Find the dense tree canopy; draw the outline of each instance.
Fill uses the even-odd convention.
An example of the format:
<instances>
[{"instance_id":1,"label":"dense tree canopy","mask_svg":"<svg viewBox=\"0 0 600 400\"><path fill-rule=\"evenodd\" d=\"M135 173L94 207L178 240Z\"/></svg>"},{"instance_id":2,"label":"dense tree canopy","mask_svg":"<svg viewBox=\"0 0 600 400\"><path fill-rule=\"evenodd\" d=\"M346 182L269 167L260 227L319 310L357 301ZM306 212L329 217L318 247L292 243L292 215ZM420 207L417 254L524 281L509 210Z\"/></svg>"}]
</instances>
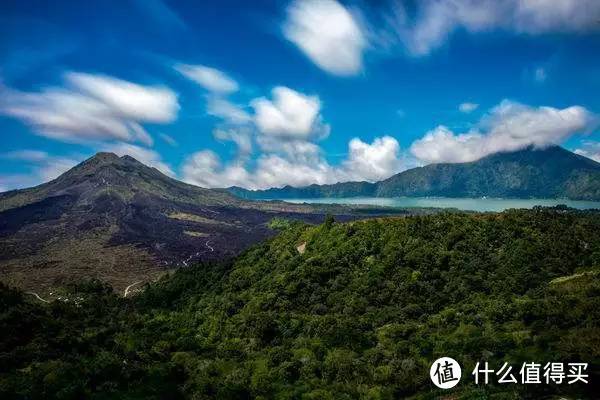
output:
<instances>
[{"instance_id":1,"label":"dense tree canopy","mask_svg":"<svg viewBox=\"0 0 600 400\"><path fill-rule=\"evenodd\" d=\"M65 289L70 302L55 301L46 305L16 290L0 286L0 399L81 399L203 398L350 399L434 398L441 393L429 381L429 366L440 356L451 356L463 365L463 381L448 393L464 399L498 399L535 398L555 394L592 398L599 390L600 347L600 217L599 213L540 208L529 211L509 211L499 214L448 214L370 220L340 224L330 219L319 227L276 220L280 235L247 251L230 264L200 265L180 271L150 286L133 299L120 299L98 281ZM589 363L590 384L567 385L474 385L470 372L479 360L498 367L505 361L512 364L579 361Z\"/></svg>"}]
</instances>

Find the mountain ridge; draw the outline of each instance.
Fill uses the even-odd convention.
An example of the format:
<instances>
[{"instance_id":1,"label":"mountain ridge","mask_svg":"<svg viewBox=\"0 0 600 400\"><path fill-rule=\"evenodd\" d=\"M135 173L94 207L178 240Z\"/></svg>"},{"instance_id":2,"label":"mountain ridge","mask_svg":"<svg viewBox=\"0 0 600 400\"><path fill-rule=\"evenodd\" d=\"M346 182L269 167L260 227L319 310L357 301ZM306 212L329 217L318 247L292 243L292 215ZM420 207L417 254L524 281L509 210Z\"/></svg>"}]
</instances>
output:
<instances>
[{"instance_id":1,"label":"mountain ridge","mask_svg":"<svg viewBox=\"0 0 600 400\"><path fill-rule=\"evenodd\" d=\"M425 197L429 196L450 197L485 197L524 198L567 198L575 200L600 200L600 163L569 151L559 146L550 146L543 149L535 149L531 147L511 152L501 152L492 154L475 161L464 163L436 163L403 171L384 180L372 183L368 182L346 182L327 185L312 185L305 187L287 187L253 191L237 187L228 188L229 192L241 198L250 199L274 199L336 197Z\"/></svg>"},{"instance_id":2,"label":"mountain ridge","mask_svg":"<svg viewBox=\"0 0 600 400\"><path fill-rule=\"evenodd\" d=\"M98 153L51 181L34 187L0 194L0 280L23 289L40 290L74 280L96 278L109 283L120 291L134 282L151 280L172 269L183 267L195 262L229 259L254 244L275 234L269 223L276 217L314 223L321 222L327 213L336 213L341 221L374 215L372 208L297 205L283 202L247 201L236 197L224 190L202 188L179 181L129 156L120 157L112 153Z\"/></svg>"}]
</instances>

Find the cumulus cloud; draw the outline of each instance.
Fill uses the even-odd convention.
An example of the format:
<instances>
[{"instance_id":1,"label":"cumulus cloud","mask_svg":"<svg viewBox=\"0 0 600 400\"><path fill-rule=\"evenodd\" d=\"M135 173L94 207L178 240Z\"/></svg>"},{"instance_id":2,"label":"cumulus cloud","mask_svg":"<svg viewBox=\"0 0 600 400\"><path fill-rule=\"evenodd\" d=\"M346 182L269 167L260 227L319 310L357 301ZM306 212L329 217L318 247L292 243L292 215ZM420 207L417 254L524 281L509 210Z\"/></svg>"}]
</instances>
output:
<instances>
[{"instance_id":1,"label":"cumulus cloud","mask_svg":"<svg viewBox=\"0 0 600 400\"><path fill-rule=\"evenodd\" d=\"M370 145L356 138L351 140L348 146L348 157L336 166L332 165L322 156L320 148L313 143L300 141L286 142L284 146L276 148L259 156L253 169L238 160L226 164L212 151L204 150L191 155L184 165L182 172L184 180L190 183L206 187L217 187L240 186L253 189L263 189L288 185L299 187L314 184L326 184L347 181L374 181L386 178L406 168L397 140L388 136L374 140Z\"/></svg>"},{"instance_id":2,"label":"cumulus cloud","mask_svg":"<svg viewBox=\"0 0 600 400\"><path fill-rule=\"evenodd\" d=\"M416 21L410 23L406 11L399 4L395 10L391 27L395 28L399 38L411 54L420 56L428 54L434 49L442 45L453 32L461 29L472 33L498 30L535 35L550 33L591 31L600 29L597 22L600 17L600 2L593 0L457 0L447 1L426 0L417 3Z\"/></svg>"},{"instance_id":3,"label":"cumulus cloud","mask_svg":"<svg viewBox=\"0 0 600 400\"><path fill-rule=\"evenodd\" d=\"M345 172L351 180L357 180L376 181L384 179L399 171L403 166L400 157L400 146L397 140L389 136L385 136L381 138L375 138L372 144L368 144L357 138L352 139L349 143L348 147L349 151L348 159L343 162L343 168Z\"/></svg>"},{"instance_id":4,"label":"cumulus cloud","mask_svg":"<svg viewBox=\"0 0 600 400\"><path fill-rule=\"evenodd\" d=\"M287 10L287 18L283 27L284 36L293 43L309 58L322 69L332 74L342 76L357 75L362 69L363 55L368 43L364 32L355 16L346 8L335 0L296 0L291 3Z\"/></svg>"},{"instance_id":5,"label":"cumulus cloud","mask_svg":"<svg viewBox=\"0 0 600 400\"><path fill-rule=\"evenodd\" d=\"M598 117L581 106L573 106L562 109L550 107L533 107L506 100L504 100L479 121L473 129L463 133L456 133L444 126L439 126L431 131L426 133L424 137L414 142L410 149L412 154L420 160L427 163L442 162L464 162L473 161L490 154L503 151L512 151L524 148L528 146L541 147L560 143L575 133L587 133L598 125Z\"/></svg>"},{"instance_id":6,"label":"cumulus cloud","mask_svg":"<svg viewBox=\"0 0 600 400\"><path fill-rule=\"evenodd\" d=\"M240 88L236 81L220 70L210 67L202 65L176 64L174 68L187 78L195 82L210 92L221 94L227 94L235 92Z\"/></svg>"},{"instance_id":7,"label":"cumulus cloud","mask_svg":"<svg viewBox=\"0 0 600 400\"><path fill-rule=\"evenodd\" d=\"M574 150L575 153L591 159L595 161L600 162L600 142L594 141L583 141L580 147Z\"/></svg>"},{"instance_id":8,"label":"cumulus cloud","mask_svg":"<svg viewBox=\"0 0 600 400\"><path fill-rule=\"evenodd\" d=\"M470 113L475 110L479 107L479 104L467 102L463 103L462 102L459 106L459 111L463 112L464 113Z\"/></svg>"},{"instance_id":9,"label":"cumulus cloud","mask_svg":"<svg viewBox=\"0 0 600 400\"><path fill-rule=\"evenodd\" d=\"M23 92L0 86L0 113L17 118L32 126L38 134L55 139L70 142L97 140L139 141L147 145L152 145L152 139L140 124L145 122L158 123L167 123L175 120L179 107L176 94L169 89L158 86L145 86L105 76L77 73L69 73L65 75L67 88L46 88L39 92Z\"/></svg>"},{"instance_id":10,"label":"cumulus cloud","mask_svg":"<svg viewBox=\"0 0 600 400\"><path fill-rule=\"evenodd\" d=\"M240 186L247 187L254 187L253 181L249 173L243 166L236 162L224 166L217 154L210 150L202 150L191 155L185 162L182 169L183 181L203 187L213 188L218 187Z\"/></svg>"},{"instance_id":11,"label":"cumulus cloud","mask_svg":"<svg viewBox=\"0 0 600 400\"><path fill-rule=\"evenodd\" d=\"M223 160L214 151L205 149L191 154L184 163L181 174L185 181L204 187L219 187L240 186L253 189L263 189L287 185L298 186L333 183L344 181L373 181L387 178L407 166L396 139L388 136L377 138L370 144L354 137L349 143L347 157L336 165L330 165L317 142L329 135L330 127L323 120L321 113L321 102L318 96L304 94L283 86L272 88L270 98L264 97L255 98L249 103L253 113L248 113L240 106L234 105L220 98L209 98L207 112L223 119L227 124L214 130L212 135L218 140L236 143L237 153L229 160ZM254 142L258 151L258 156L253 157Z\"/></svg>"},{"instance_id":12,"label":"cumulus cloud","mask_svg":"<svg viewBox=\"0 0 600 400\"><path fill-rule=\"evenodd\" d=\"M308 96L285 87L279 86L272 89L272 99L262 98L254 99L250 103L255 112L254 121L260 132L265 135L291 139L325 138L329 133L330 127L323 123L320 113L321 103L317 96Z\"/></svg>"},{"instance_id":13,"label":"cumulus cloud","mask_svg":"<svg viewBox=\"0 0 600 400\"><path fill-rule=\"evenodd\" d=\"M159 153L153 150L132 144L128 143L117 143L103 146L102 150L108 152L112 152L120 156L128 155L147 165L155 168L167 175L174 177L175 173L169 165L163 161Z\"/></svg>"}]
</instances>

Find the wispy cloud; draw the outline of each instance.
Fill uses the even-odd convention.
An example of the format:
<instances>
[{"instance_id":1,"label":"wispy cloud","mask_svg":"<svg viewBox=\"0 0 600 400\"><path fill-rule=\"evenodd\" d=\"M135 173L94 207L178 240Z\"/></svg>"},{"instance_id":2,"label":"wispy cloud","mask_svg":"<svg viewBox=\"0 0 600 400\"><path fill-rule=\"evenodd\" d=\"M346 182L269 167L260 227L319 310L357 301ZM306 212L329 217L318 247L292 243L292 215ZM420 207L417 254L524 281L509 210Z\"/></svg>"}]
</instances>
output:
<instances>
[{"instance_id":1,"label":"wispy cloud","mask_svg":"<svg viewBox=\"0 0 600 400\"><path fill-rule=\"evenodd\" d=\"M0 113L17 118L30 125L40 135L67 142L78 142L106 140L138 141L147 145L152 145L152 139L142 126L143 122L160 123L168 123L175 120L179 109L177 95L168 88L160 86L145 86L107 76L71 72L65 75L66 87L60 88L54 87L46 88L39 92L23 92L0 86Z\"/></svg>"},{"instance_id":2,"label":"wispy cloud","mask_svg":"<svg viewBox=\"0 0 600 400\"><path fill-rule=\"evenodd\" d=\"M163 133L160 133L159 136L164 142L173 147L177 147L178 146L178 142L171 136L167 134Z\"/></svg>"},{"instance_id":3,"label":"wispy cloud","mask_svg":"<svg viewBox=\"0 0 600 400\"><path fill-rule=\"evenodd\" d=\"M225 73L217 69L202 65L177 64L173 67L184 76L198 84L208 91L219 94L228 94L237 91L239 87L237 82Z\"/></svg>"},{"instance_id":4,"label":"wispy cloud","mask_svg":"<svg viewBox=\"0 0 600 400\"><path fill-rule=\"evenodd\" d=\"M535 69L534 76L534 80L539 83L541 83L545 82L548 76L547 73L546 69L542 67L539 67Z\"/></svg>"},{"instance_id":5,"label":"wispy cloud","mask_svg":"<svg viewBox=\"0 0 600 400\"><path fill-rule=\"evenodd\" d=\"M594 160L600 163L600 142L596 141L587 140L582 142L580 146L574 150L575 153Z\"/></svg>"},{"instance_id":6,"label":"wispy cloud","mask_svg":"<svg viewBox=\"0 0 600 400\"><path fill-rule=\"evenodd\" d=\"M84 157L64 156L57 156L51 155L44 151L29 149L0 153L0 158L8 160L18 161L22 166L31 171L27 174L9 175L4 175L0 176L0 186L3 186L5 190L13 189L31 186L47 182L56 178L79 163Z\"/></svg>"},{"instance_id":7,"label":"wispy cloud","mask_svg":"<svg viewBox=\"0 0 600 400\"><path fill-rule=\"evenodd\" d=\"M470 113L477 109L479 106L479 104L468 102L464 102L466 103L461 103L458 108L459 108L459 111L465 113Z\"/></svg>"},{"instance_id":8,"label":"wispy cloud","mask_svg":"<svg viewBox=\"0 0 600 400\"><path fill-rule=\"evenodd\" d=\"M207 99L207 114L220 118L231 124L242 124L250 121L252 117L242 106L235 104L230 101L218 96L209 96Z\"/></svg>"},{"instance_id":9,"label":"wispy cloud","mask_svg":"<svg viewBox=\"0 0 600 400\"><path fill-rule=\"evenodd\" d=\"M417 3L416 19L412 22L401 3L395 3L395 11L391 16L392 22L388 27L396 30L397 37L412 55L419 56L426 55L445 43L452 33L461 29L474 33L497 30L534 35L557 33L596 31L600 29L598 22L600 15L600 3L595 0L563 0L549 1L527 0L463 0L443 1L425 0Z\"/></svg>"},{"instance_id":10,"label":"wispy cloud","mask_svg":"<svg viewBox=\"0 0 600 400\"><path fill-rule=\"evenodd\" d=\"M153 20L158 23L159 28L163 27L166 29L183 29L187 28L185 23L177 13L162 0L133 0L134 5L143 13Z\"/></svg>"}]
</instances>

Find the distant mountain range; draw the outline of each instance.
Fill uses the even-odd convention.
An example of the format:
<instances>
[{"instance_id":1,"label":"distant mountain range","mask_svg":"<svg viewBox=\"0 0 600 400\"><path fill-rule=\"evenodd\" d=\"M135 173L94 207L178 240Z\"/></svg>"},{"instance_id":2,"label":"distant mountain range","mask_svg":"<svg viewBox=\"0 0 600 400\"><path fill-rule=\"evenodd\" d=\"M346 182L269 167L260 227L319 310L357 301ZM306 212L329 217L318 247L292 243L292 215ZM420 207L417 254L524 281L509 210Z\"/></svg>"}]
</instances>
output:
<instances>
[{"instance_id":1,"label":"distant mountain range","mask_svg":"<svg viewBox=\"0 0 600 400\"><path fill-rule=\"evenodd\" d=\"M120 157L111 153L99 153L50 182L33 188L0 193L0 280L25 289L42 290L74 280L97 278L110 283L119 291L134 283L152 279L169 270L203 260L221 260L237 254L249 246L274 234L267 224L275 217L298 219L309 222L321 222L326 213L336 213L341 220L358 218L362 215L372 215L373 210L341 207L295 205L282 202L252 202L239 199L223 190L204 189L175 180L129 156Z\"/></svg>"},{"instance_id":2,"label":"distant mountain range","mask_svg":"<svg viewBox=\"0 0 600 400\"><path fill-rule=\"evenodd\" d=\"M423 197L427 196L450 197L548 198L565 198L577 200L600 200L600 163L576 154L558 146L553 146L543 149L527 148L519 151L496 153L476 161L464 163L439 163L411 169L392 176L385 180L373 183L367 182L347 182L328 185L313 185L298 188L289 186L255 191L234 187L228 189L230 193L245 199L266 199L368 197Z\"/></svg>"}]
</instances>

